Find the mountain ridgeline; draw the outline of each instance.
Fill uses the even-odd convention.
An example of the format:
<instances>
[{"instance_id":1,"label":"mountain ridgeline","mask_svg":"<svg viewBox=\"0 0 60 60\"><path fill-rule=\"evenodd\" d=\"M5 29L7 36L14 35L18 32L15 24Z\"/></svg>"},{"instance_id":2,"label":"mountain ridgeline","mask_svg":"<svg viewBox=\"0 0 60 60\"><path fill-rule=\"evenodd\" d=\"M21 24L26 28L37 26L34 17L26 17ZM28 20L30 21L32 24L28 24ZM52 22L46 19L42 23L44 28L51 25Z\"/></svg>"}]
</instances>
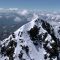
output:
<instances>
[{"instance_id":1,"label":"mountain ridgeline","mask_svg":"<svg viewBox=\"0 0 60 60\"><path fill-rule=\"evenodd\" d=\"M2 41L1 40L0 48L1 46L0 53L0 60L60 60L60 37L59 33L60 29L59 30L60 24L59 26L60 23L58 23L60 22L42 20L43 19L37 18L39 19L33 20L30 22L24 25L17 30L13 33L7 38ZM53 22L54 24L51 23Z\"/></svg>"}]
</instances>

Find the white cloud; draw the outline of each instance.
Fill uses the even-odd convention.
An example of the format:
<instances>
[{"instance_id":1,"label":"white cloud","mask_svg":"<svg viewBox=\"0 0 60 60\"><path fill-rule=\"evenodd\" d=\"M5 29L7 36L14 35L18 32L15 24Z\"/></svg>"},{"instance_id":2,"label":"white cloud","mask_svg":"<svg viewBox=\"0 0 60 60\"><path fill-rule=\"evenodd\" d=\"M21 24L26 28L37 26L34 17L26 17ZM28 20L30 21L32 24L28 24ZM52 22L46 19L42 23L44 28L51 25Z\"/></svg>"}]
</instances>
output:
<instances>
[{"instance_id":1,"label":"white cloud","mask_svg":"<svg viewBox=\"0 0 60 60\"><path fill-rule=\"evenodd\" d=\"M60 15L56 15L56 20L60 19Z\"/></svg>"},{"instance_id":2,"label":"white cloud","mask_svg":"<svg viewBox=\"0 0 60 60\"><path fill-rule=\"evenodd\" d=\"M24 15L28 13L27 10L23 10L21 14Z\"/></svg>"},{"instance_id":3,"label":"white cloud","mask_svg":"<svg viewBox=\"0 0 60 60\"><path fill-rule=\"evenodd\" d=\"M36 14L34 14L32 20L34 20L38 19L38 15Z\"/></svg>"},{"instance_id":4,"label":"white cloud","mask_svg":"<svg viewBox=\"0 0 60 60\"><path fill-rule=\"evenodd\" d=\"M7 10L18 10L18 8L10 8Z\"/></svg>"},{"instance_id":5,"label":"white cloud","mask_svg":"<svg viewBox=\"0 0 60 60\"><path fill-rule=\"evenodd\" d=\"M16 8L6 8L8 9L4 8L0 8L0 12L3 13L4 12L5 13L17 11L20 9Z\"/></svg>"},{"instance_id":6,"label":"white cloud","mask_svg":"<svg viewBox=\"0 0 60 60\"><path fill-rule=\"evenodd\" d=\"M19 15L22 15L24 16L29 13L28 12L27 10L22 10L21 12L21 10L17 12Z\"/></svg>"},{"instance_id":7,"label":"white cloud","mask_svg":"<svg viewBox=\"0 0 60 60\"><path fill-rule=\"evenodd\" d=\"M13 20L16 22L20 22L21 20L21 18L17 17Z\"/></svg>"}]
</instances>

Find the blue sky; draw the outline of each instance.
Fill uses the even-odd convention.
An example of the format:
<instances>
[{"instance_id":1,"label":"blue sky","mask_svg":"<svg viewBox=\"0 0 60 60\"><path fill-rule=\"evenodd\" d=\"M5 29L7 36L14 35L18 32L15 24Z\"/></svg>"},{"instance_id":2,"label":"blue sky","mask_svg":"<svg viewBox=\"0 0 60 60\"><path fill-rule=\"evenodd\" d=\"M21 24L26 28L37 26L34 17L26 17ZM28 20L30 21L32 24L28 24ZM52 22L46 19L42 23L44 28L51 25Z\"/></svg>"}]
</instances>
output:
<instances>
[{"instance_id":1,"label":"blue sky","mask_svg":"<svg viewBox=\"0 0 60 60\"><path fill-rule=\"evenodd\" d=\"M55 10L59 11L60 9L60 0L0 0L0 8L14 8L27 9L33 9L46 10Z\"/></svg>"}]
</instances>

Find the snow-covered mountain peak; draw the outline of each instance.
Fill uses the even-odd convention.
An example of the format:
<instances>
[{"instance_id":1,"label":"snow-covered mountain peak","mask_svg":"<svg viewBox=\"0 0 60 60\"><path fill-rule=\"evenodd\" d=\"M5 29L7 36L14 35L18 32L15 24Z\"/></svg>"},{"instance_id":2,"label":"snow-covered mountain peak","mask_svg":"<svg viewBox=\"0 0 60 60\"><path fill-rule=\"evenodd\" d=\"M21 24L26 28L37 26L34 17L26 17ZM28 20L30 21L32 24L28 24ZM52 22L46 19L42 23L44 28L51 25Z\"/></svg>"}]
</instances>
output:
<instances>
[{"instance_id":1,"label":"snow-covered mountain peak","mask_svg":"<svg viewBox=\"0 0 60 60\"><path fill-rule=\"evenodd\" d=\"M39 18L35 19L37 20L32 20L32 21L24 25L17 30L13 33L7 38L2 41L1 42L1 47L0 56L0 60L52 60L50 59L55 60L57 60L59 56L58 55L58 48L56 48L60 46L57 46L57 41L59 41L60 37L59 33L58 32L59 29L55 29L58 28L59 28L60 25L58 25L57 26L58 22L54 22L54 24L52 24L52 21L49 21L43 20ZM58 39L57 37L58 35Z\"/></svg>"}]
</instances>

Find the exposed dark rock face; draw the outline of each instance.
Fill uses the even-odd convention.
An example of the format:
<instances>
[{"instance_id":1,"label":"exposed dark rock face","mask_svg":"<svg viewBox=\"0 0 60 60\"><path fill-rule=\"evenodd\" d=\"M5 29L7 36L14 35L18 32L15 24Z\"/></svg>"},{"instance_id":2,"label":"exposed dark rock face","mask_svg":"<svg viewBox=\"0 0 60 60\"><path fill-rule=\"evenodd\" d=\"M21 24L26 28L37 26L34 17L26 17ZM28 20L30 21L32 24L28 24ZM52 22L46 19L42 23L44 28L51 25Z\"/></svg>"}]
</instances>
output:
<instances>
[{"instance_id":1,"label":"exposed dark rock face","mask_svg":"<svg viewBox=\"0 0 60 60\"><path fill-rule=\"evenodd\" d=\"M9 60L14 60L13 56L15 48L17 45L17 43L15 41L11 40L10 41L7 46L3 45L5 46L1 47L1 54L5 56L8 56L9 58Z\"/></svg>"},{"instance_id":2,"label":"exposed dark rock face","mask_svg":"<svg viewBox=\"0 0 60 60\"><path fill-rule=\"evenodd\" d=\"M12 40L12 41L9 42L8 47L11 46L12 48L13 44L16 48L17 44L16 42Z\"/></svg>"},{"instance_id":3,"label":"exposed dark rock face","mask_svg":"<svg viewBox=\"0 0 60 60\"><path fill-rule=\"evenodd\" d=\"M49 56L50 60L53 58L57 57L58 60L58 54L59 56L58 49L58 45L60 44L56 43L60 40L55 36L55 33L53 27L47 22L43 20L41 20L42 25L43 29L47 31L47 32L39 35L39 28L36 26L35 26L32 28L31 29L28 33L29 33L30 37L33 42L33 44L37 46L39 44L37 43L39 40L40 43L43 42L46 44L43 44L43 46L46 51L46 52L50 54ZM54 43L50 44L52 47L52 48L47 47L47 46L49 42L48 39L46 42L45 40L48 35L49 34L52 38L53 41L54 39ZM47 59L47 54L45 54L44 58ZM37 20L36 22L38 22ZM42 37L43 35L43 39Z\"/></svg>"},{"instance_id":4,"label":"exposed dark rock face","mask_svg":"<svg viewBox=\"0 0 60 60\"><path fill-rule=\"evenodd\" d=\"M39 29L36 25L32 28L31 29L31 30L27 32L30 34L30 37L32 41L37 40L35 39L39 37L37 37L39 33Z\"/></svg>"},{"instance_id":5,"label":"exposed dark rock face","mask_svg":"<svg viewBox=\"0 0 60 60\"><path fill-rule=\"evenodd\" d=\"M58 44L59 46L58 42L59 40L55 35L55 33L53 27L47 22L43 20L41 20L42 24L42 26L48 33L49 34L50 34L52 38L55 42L56 43L51 44L52 48L53 49L51 49L45 46L47 46L47 42L44 46L45 50L48 50L46 51L50 53L50 54L49 58L50 57L51 60L52 58L57 56L57 60L59 60L58 55L59 55L58 50Z\"/></svg>"},{"instance_id":6,"label":"exposed dark rock face","mask_svg":"<svg viewBox=\"0 0 60 60\"><path fill-rule=\"evenodd\" d=\"M58 32L60 36L60 26Z\"/></svg>"},{"instance_id":7,"label":"exposed dark rock face","mask_svg":"<svg viewBox=\"0 0 60 60\"><path fill-rule=\"evenodd\" d=\"M57 39L55 35L53 27L47 22L43 20L41 20L42 24L42 26L48 33L48 35L49 33L54 41L55 39L56 44L57 43Z\"/></svg>"},{"instance_id":8,"label":"exposed dark rock face","mask_svg":"<svg viewBox=\"0 0 60 60\"><path fill-rule=\"evenodd\" d=\"M20 57L18 58L22 60L23 54L23 52L21 50L20 53L18 57Z\"/></svg>"}]
</instances>

